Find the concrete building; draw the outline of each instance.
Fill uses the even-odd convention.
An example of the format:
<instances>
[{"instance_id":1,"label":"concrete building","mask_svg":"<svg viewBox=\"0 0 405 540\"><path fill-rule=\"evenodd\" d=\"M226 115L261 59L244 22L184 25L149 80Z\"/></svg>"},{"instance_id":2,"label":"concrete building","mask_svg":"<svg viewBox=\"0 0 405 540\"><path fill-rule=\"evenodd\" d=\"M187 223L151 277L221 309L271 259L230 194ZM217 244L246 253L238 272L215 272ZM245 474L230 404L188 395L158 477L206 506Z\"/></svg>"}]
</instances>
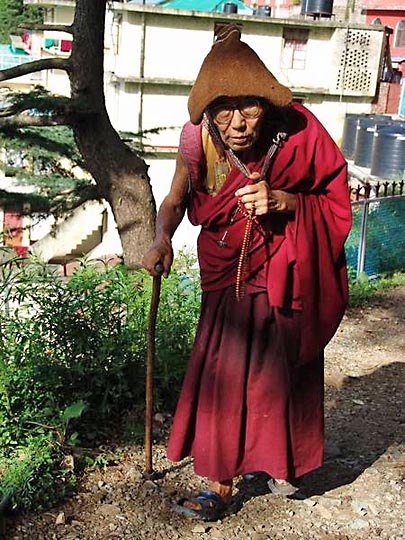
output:
<instances>
[{"instance_id":1,"label":"concrete building","mask_svg":"<svg viewBox=\"0 0 405 540\"><path fill-rule=\"evenodd\" d=\"M108 110L114 127L121 131L137 132L162 128L156 133L150 133L144 140L144 148L148 151L147 162L157 205L161 201L170 184L181 126L188 119L187 97L202 61L209 50L217 32L225 23L233 21L240 26L243 39L254 49L277 78L292 89L295 99L302 102L315 113L338 143L341 139L345 114L370 112L381 74L385 32L382 26L344 23L331 19L310 20L299 15L286 19L248 15L174 9L129 2L108 2L105 39L105 92ZM33 45L43 58L53 54L69 54L69 36L54 31L32 34ZM46 21L55 24L70 24L73 18L75 2L68 0L24 0L45 8ZM56 93L69 94L68 77L62 72L52 71L44 75L45 86ZM175 246L192 245L197 233L190 225L182 225L175 238Z\"/></svg>"}]
</instances>

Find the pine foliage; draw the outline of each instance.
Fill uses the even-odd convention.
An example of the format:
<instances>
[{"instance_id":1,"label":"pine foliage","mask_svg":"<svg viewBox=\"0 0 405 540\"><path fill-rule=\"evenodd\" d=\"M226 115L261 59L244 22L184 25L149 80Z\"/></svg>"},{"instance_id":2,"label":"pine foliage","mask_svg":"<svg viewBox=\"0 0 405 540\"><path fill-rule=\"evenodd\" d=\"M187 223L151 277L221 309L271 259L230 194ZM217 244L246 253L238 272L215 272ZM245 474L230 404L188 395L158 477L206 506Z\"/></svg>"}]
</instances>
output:
<instances>
[{"instance_id":1,"label":"pine foliage","mask_svg":"<svg viewBox=\"0 0 405 540\"><path fill-rule=\"evenodd\" d=\"M37 6L25 6L23 0L0 0L0 42L7 44L10 40L9 35L21 33L21 29L19 29L19 25L28 21L32 23L41 23L43 20L42 13L42 9Z\"/></svg>"}]
</instances>

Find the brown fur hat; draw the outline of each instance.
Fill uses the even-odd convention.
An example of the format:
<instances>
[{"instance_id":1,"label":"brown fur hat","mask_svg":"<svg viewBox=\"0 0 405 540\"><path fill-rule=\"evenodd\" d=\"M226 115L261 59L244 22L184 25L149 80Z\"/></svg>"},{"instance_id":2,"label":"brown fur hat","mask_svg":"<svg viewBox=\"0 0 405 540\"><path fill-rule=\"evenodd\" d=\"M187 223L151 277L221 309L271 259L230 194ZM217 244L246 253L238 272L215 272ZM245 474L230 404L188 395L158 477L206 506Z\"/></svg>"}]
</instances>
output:
<instances>
[{"instance_id":1,"label":"brown fur hat","mask_svg":"<svg viewBox=\"0 0 405 540\"><path fill-rule=\"evenodd\" d=\"M241 36L239 28L234 24L229 24L218 34L217 39L202 64L196 80L189 95L188 106L191 122L196 125L201 121L203 113L207 106L216 99L223 96L233 97L248 96L257 96L265 99L271 104L277 106L287 106L292 100L292 92L286 87L279 83L254 51L245 43L240 40Z\"/></svg>"}]
</instances>

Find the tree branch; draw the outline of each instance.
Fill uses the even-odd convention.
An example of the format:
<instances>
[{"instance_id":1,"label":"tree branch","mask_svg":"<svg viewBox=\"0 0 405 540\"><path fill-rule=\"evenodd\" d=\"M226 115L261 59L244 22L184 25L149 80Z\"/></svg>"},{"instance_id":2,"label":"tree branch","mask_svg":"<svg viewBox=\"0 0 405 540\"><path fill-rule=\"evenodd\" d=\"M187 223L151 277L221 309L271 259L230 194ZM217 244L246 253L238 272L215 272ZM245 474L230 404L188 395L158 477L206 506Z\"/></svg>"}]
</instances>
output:
<instances>
[{"instance_id":1,"label":"tree branch","mask_svg":"<svg viewBox=\"0 0 405 540\"><path fill-rule=\"evenodd\" d=\"M0 112L0 119L2 118L9 117L14 115L18 112L15 107L10 107L12 108L5 109L1 109Z\"/></svg>"},{"instance_id":2,"label":"tree branch","mask_svg":"<svg viewBox=\"0 0 405 540\"><path fill-rule=\"evenodd\" d=\"M21 127L40 127L62 125L71 125L71 111L68 116L60 113L53 116L43 115L35 116L27 114L18 114L11 117L6 117L0 118L0 129L3 128L12 127L16 128Z\"/></svg>"},{"instance_id":3,"label":"tree branch","mask_svg":"<svg viewBox=\"0 0 405 540\"><path fill-rule=\"evenodd\" d=\"M44 70L51 69L60 69L69 72L71 68L71 64L69 59L59 58L47 58L49 59L44 59L25 63L15 67L7 69L0 70L0 81L4 81L28 74Z\"/></svg>"},{"instance_id":4,"label":"tree branch","mask_svg":"<svg viewBox=\"0 0 405 540\"><path fill-rule=\"evenodd\" d=\"M58 31L73 34L74 30L73 25L47 24L36 24L27 22L29 23L22 23L17 26L22 29L45 31Z\"/></svg>"}]
</instances>

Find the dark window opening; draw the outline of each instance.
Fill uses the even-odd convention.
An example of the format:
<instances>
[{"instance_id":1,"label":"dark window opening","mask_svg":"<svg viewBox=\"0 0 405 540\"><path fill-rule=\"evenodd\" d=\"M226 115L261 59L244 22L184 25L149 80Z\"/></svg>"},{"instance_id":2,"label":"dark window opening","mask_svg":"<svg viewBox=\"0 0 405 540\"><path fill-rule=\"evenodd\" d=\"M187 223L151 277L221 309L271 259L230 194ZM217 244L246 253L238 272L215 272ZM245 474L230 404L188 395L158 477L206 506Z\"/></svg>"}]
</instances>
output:
<instances>
[{"instance_id":1,"label":"dark window opening","mask_svg":"<svg viewBox=\"0 0 405 540\"><path fill-rule=\"evenodd\" d=\"M283 31L283 45L282 64L284 68L293 69L305 69L306 62L308 35L309 37L309 30L297 28L285 28Z\"/></svg>"}]
</instances>

